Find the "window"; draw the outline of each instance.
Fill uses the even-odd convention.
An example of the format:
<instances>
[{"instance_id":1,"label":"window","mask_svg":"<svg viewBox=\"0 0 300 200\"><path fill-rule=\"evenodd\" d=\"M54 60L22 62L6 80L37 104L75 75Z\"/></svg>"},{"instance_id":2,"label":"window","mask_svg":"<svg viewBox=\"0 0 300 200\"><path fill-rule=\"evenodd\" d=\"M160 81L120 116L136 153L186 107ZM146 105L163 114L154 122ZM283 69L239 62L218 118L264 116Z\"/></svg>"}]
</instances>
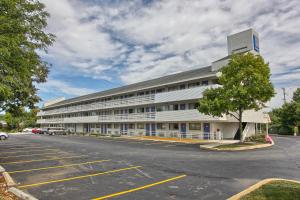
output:
<instances>
[{"instance_id":1,"label":"window","mask_svg":"<svg viewBox=\"0 0 300 200\"><path fill-rule=\"evenodd\" d=\"M116 129L120 128L119 124L114 124L114 128Z\"/></svg>"},{"instance_id":2,"label":"window","mask_svg":"<svg viewBox=\"0 0 300 200\"><path fill-rule=\"evenodd\" d=\"M114 114L116 115L119 114L119 110L114 110Z\"/></svg>"},{"instance_id":3,"label":"window","mask_svg":"<svg viewBox=\"0 0 300 200\"><path fill-rule=\"evenodd\" d=\"M189 105L189 109L197 109L198 104L196 103L189 103L188 107Z\"/></svg>"},{"instance_id":4,"label":"window","mask_svg":"<svg viewBox=\"0 0 300 200\"><path fill-rule=\"evenodd\" d=\"M204 80L203 82L202 80L202 85L208 85L208 80Z\"/></svg>"},{"instance_id":5,"label":"window","mask_svg":"<svg viewBox=\"0 0 300 200\"><path fill-rule=\"evenodd\" d=\"M180 104L180 110L185 110L186 106L185 104Z\"/></svg>"},{"instance_id":6,"label":"window","mask_svg":"<svg viewBox=\"0 0 300 200\"><path fill-rule=\"evenodd\" d=\"M137 124L137 129L144 129L144 124L140 123Z\"/></svg>"},{"instance_id":7,"label":"window","mask_svg":"<svg viewBox=\"0 0 300 200\"><path fill-rule=\"evenodd\" d=\"M110 128L113 126L111 124L107 124L107 128L111 129Z\"/></svg>"},{"instance_id":8,"label":"window","mask_svg":"<svg viewBox=\"0 0 300 200\"><path fill-rule=\"evenodd\" d=\"M178 89L177 86L170 86L172 87L168 87L168 91L173 91Z\"/></svg>"},{"instance_id":9,"label":"window","mask_svg":"<svg viewBox=\"0 0 300 200\"><path fill-rule=\"evenodd\" d=\"M189 130L201 130L201 123L189 123Z\"/></svg>"},{"instance_id":10,"label":"window","mask_svg":"<svg viewBox=\"0 0 300 200\"><path fill-rule=\"evenodd\" d=\"M100 124L96 124L96 128L100 128Z\"/></svg>"},{"instance_id":11,"label":"window","mask_svg":"<svg viewBox=\"0 0 300 200\"><path fill-rule=\"evenodd\" d=\"M180 85L180 89L183 90L181 89L185 89L185 85Z\"/></svg>"},{"instance_id":12,"label":"window","mask_svg":"<svg viewBox=\"0 0 300 200\"><path fill-rule=\"evenodd\" d=\"M128 112L130 113L134 113L134 109L129 109Z\"/></svg>"},{"instance_id":13,"label":"window","mask_svg":"<svg viewBox=\"0 0 300 200\"><path fill-rule=\"evenodd\" d=\"M174 104L174 110L178 110L179 107L178 104Z\"/></svg>"},{"instance_id":14,"label":"window","mask_svg":"<svg viewBox=\"0 0 300 200\"><path fill-rule=\"evenodd\" d=\"M166 124L161 123L157 123L157 129L160 130L166 130L167 128Z\"/></svg>"},{"instance_id":15,"label":"window","mask_svg":"<svg viewBox=\"0 0 300 200\"><path fill-rule=\"evenodd\" d=\"M157 93L165 92L163 91L166 89L163 88L159 88L161 89L157 89L156 92Z\"/></svg>"},{"instance_id":16,"label":"window","mask_svg":"<svg viewBox=\"0 0 300 200\"><path fill-rule=\"evenodd\" d=\"M179 125L176 123L173 123L169 124L169 129L172 130L178 130L179 129Z\"/></svg>"},{"instance_id":17,"label":"window","mask_svg":"<svg viewBox=\"0 0 300 200\"><path fill-rule=\"evenodd\" d=\"M219 84L219 80L217 79L213 79L212 82L212 84Z\"/></svg>"},{"instance_id":18,"label":"window","mask_svg":"<svg viewBox=\"0 0 300 200\"><path fill-rule=\"evenodd\" d=\"M158 112L163 111L163 109L161 105L160 105L156 107L156 111Z\"/></svg>"},{"instance_id":19,"label":"window","mask_svg":"<svg viewBox=\"0 0 300 200\"><path fill-rule=\"evenodd\" d=\"M137 112L140 113L144 113L144 108L137 108Z\"/></svg>"},{"instance_id":20,"label":"window","mask_svg":"<svg viewBox=\"0 0 300 200\"><path fill-rule=\"evenodd\" d=\"M129 129L135 129L135 124L129 124Z\"/></svg>"},{"instance_id":21,"label":"window","mask_svg":"<svg viewBox=\"0 0 300 200\"><path fill-rule=\"evenodd\" d=\"M201 84L198 82L193 82L195 83L190 83L188 84L188 88L191 88L199 86Z\"/></svg>"}]
</instances>

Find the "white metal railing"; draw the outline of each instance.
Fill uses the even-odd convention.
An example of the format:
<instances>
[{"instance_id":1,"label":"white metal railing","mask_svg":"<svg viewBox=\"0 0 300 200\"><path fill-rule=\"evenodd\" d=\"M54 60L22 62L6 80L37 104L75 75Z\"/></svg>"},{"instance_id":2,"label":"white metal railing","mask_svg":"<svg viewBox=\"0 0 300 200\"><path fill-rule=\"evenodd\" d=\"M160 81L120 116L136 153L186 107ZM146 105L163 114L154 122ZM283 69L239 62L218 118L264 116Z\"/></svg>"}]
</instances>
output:
<instances>
[{"instance_id":1,"label":"white metal railing","mask_svg":"<svg viewBox=\"0 0 300 200\"><path fill-rule=\"evenodd\" d=\"M156 113L154 112L148 112L144 113L135 113L125 114L107 115L103 115L97 116L99 115L91 116L72 117L68 118L69 117L63 118L41 119L37 119L37 123L41 124L42 123L63 123L61 122L68 123L86 123L105 122L120 122L125 121L123 122L130 121L152 121L155 119Z\"/></svg>"},{"instance_id":2,"label":"white metal railing","mask_svg":"<svg viewBox=\"0 0 300 200\"><path fill-rule=\"evenodd\" d=\"M100 122L103 121L132 121L130 120L139 121L143 121L154 120L155 118L155 112L148 112L144 113L139 113L123 114L109 115L105 115L99 116L99 120Z\"/></svg>"},{"instance_id":3,"label":"white metal railing","mask_svg":"<svg viewBox=\"0 0 300 200\"><path fill-rule=\"evenodd\" d=\"M154 103L155 95L156 94L151 94L149 95L137 96L121 99L117 99L104 102L100 102L92 103L84 105L72 106L45 111L40 111L37 116L47 115L58 114L74 112L82 111L86 111L98 109L103 109L120 107L127 106L145 104L150 103Z\"/></svg>"}]
</instances>

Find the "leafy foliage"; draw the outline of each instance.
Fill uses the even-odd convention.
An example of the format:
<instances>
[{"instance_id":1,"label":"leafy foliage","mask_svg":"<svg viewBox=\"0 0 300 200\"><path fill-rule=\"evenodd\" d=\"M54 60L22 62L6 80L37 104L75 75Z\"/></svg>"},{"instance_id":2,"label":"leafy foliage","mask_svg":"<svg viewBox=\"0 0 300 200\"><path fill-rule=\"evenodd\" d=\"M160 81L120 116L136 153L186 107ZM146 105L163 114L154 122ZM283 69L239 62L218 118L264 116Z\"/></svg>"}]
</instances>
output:
<instances>
[{"instance_id":1,"label":"leafy foliage","mask_svg":"<svg viewBox=\"0 0 300 200\"><path fill-rule=\"evenodd\" d=\"M227 66L223 67L221 70L222 74L219 79L219 82L222 86L218 88L211 88L206 90L203 94L203 98L199 102L198 110L203 113L215 116L221 116L225 114L231 115L239 121L240 125L240 134L242 137L242 115L245 110L253 109L258 110L264 107L266 102L270 100L274 95L274 89L270 79L270 69L268 63L265 63L263 58L259 55L255 55L251 53L247 53L243 54L233 54Z\"/></svg>"},{"instance_id":2,"label":"leafy foliage","mask_svg":"<svg viewBox=\"0 0 300 200\"><path fill-rule=\"evenodd\" d=\"M22 107L26 106L32 108L40 99L36 94L37 90L35 86L35 83L45 82L48 74L48 65L40 57L37 52L40 51L46 51L48 46L54 42L54 35L44 32L44 28L48 25L46 21L49 15L45 10L44 4L34 0L1 0L0 3L0 110L8 111L13 114L16 114Z\"/></svg>"},{"instance_id":3,"label":"leafy foliage","mask_svg":"<svg viewBox=\"0 0 300 200\"><path fill-rule=\"evenodd\" d=\"M22 109L21 110L18 114L18 116L13 116L11 113L7 112L6 113L4 116L4 118L8 126L7 129L10 130L14 130L19 131L27 127L34 127L36 124L37 117L36 116L38 109L33 109L29 111L24 111L26 110Z\"/></svg>"},{"instance_id":4,"label":"leafy foliage","mask_svg":"<svg viewBox=\"0 0 300 200\"><path fill-rule=\"evenodd\" d=\"M293 96L292 101L288 103L286 103L280 108L273 109L271 113L270 114L272 120L271 131L272 133L287 134L292 134L294 133L294 129L297 130L300 125L300 88L299 88L294 92Z\"/></svg>"}]
</instances>

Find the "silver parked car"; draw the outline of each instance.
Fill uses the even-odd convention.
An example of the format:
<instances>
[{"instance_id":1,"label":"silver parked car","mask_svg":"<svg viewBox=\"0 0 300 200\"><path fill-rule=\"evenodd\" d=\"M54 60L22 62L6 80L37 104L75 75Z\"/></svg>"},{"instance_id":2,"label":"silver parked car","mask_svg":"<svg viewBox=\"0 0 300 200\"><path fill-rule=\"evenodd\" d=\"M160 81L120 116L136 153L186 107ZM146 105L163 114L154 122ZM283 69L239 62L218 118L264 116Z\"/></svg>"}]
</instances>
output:
<instances>
[{"instance_id":1,"label":"silver parked car","mask_svg":"<svg viewBox=\"0 0 300 200\"><path fill-rule=\"evenodd\" d=\"M8 134L4 132L0 132L0 140L4 140L8 138L10 136Z\"/></svg>"}]
</instances>

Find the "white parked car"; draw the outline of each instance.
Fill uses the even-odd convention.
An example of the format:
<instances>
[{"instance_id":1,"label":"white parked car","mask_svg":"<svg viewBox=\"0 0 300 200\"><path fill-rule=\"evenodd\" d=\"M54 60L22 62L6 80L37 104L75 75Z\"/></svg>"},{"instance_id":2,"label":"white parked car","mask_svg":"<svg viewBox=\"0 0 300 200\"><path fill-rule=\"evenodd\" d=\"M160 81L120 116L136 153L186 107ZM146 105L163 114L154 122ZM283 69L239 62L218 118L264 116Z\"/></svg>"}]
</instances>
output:
<instances>
[{"instance_id":1,"label":"white parked car","mask_svg":"<svg viewBox=\"0 0 300 200\"><path fill-rule=\"evenodd\" d=\"M8 134L4 132L0 132L0 140L4 140L8 138L10 136Z\"/></svg>"},{"instance_id":2,"label":"white parked car","mask_svg":"<svg viewBox=\"0 0 300 200\"><path fill-rule=\"evenodd\" d=\"M25 128L25 130L24 128L22 132L30 132L31 133L33 128Z\"/></svg>"}]
</instances>

